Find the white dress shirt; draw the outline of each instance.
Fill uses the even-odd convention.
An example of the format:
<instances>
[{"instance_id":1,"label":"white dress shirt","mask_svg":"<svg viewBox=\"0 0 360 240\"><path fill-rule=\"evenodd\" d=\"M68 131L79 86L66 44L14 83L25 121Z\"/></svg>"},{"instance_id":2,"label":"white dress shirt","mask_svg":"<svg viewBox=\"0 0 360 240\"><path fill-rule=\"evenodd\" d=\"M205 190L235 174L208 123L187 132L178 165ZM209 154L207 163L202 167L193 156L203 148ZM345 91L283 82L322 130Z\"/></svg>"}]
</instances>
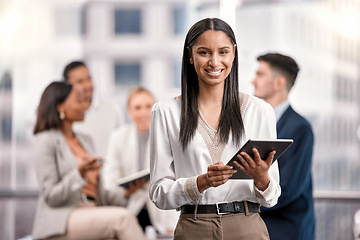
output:
<instances>
[{"instance_id":1,"label":"white dress shirt","mask_svg":"<svg viewBox=\"0 0 360 240\"><path fill-rule=\"evenodd\" d=\"M276 122L280 121L279 120L290 105L288 101L289 100L286 100L276 106L274 108L276 118Z\"/></svg>"},{"instance_id":2,"label":"white dress shirt","mask_svg":"<svg viewBox=\"0 0 360 240\"><path fill-rule=\"evenodd\" d=\"M266 207L270 207L275 205L281 192L279 184L279 173L277 161L273 163L269 170L270 182L268 187L265 191L261 191L255 187L253 180L230 180L226 183L216 188L210 188L201 193L198 190L196 180L198 176L207 172L207 167L213 163L208 149L198 129L184 152L182 149L179 139L181 104L178 98L174 98L169 100L157 103L153 106L152 113L152 118L150 130L150 164L151 180L149 193L152 200L160 209L174 209L186 204L214 204L218 202L247 201L256 202ZM238 147L232 140L231 135L221 157L221 161L225 164L231 159L238 150L249 138L256 139L276 139L276 122L273 108L267 103L253 96L249 96L243 117L245 133Z\"/></svg>"},{"instance_id":3,"label":"white dress shirt","mask_svg":"<svg viewBox=\"0 0 360 240\"><path fill-rule=\"evenodd\" d=\"M117 181L122 178L139 171L140 167L139 156L140 158L139 145L139 135L134 124L125 124L118 129L114 130L110 137L108 149L102 172L105 188L115 191L122 191L123 189L117 185ZM174 210L170 211L165 211L157 208L151 201L148 193L149 184L146 184L143 188L139 189L129 197L127 205L128 210L137 216L143 207L146 206L151 222L158 232L165 235L174 230L179 216L179 213ZM149 168L150 161L149 158L149 143L148 140L145 144L142 155L143 155L144 160L142 168Z\"/></svg>"}]
</instances>

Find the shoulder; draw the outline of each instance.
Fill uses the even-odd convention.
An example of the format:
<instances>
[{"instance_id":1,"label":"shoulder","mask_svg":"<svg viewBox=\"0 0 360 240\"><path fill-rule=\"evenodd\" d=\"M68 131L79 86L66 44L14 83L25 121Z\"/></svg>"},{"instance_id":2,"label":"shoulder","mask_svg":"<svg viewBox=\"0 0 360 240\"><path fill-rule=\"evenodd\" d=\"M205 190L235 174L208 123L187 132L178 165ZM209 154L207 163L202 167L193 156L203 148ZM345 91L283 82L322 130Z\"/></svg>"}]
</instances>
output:
<instances>
[{"instance_id":1,"label":"shoulder","mask_svg":"<svg viewBox=\"0 0 360 240\"><path fill-rule=\"evenodd\" d=\"M175 97L170 99L157 102L153 105L152 112L154 112L169 113L180 111L181 107L180 101L179 97Z\"/></svg>"},{"instance_id":2,"label":"shoulder","mask_svg":"<svg viewBox=\"0 0 360 240\"><path fill-rule=\"evenodd\" d=\"M42 131L40 132L35 135L35 139L38 143L40 141L43 142L49 142L54 141L60 137L61 137L61 131L56 129L50 129L52 130L48 130Z\"/></svg>"},{"instance_id":3,"label":"shoulder","mask_svg":"<svg viewBox=\"0 0 360 240\"><path fill-rule=\"evenodd\" d=\"M303 116L294 110L291 105L289 107L283 115L283 116L287 118L289 123L290 125L290 123L295 126L297 125L298 126L304 127L310 129L311 129L311 125L307 119Z\"/></svg>"},{"instance_id":4,"label":"shoulder","mask_svg":"<svg viewBox=\"0 0 360 240\"><path fill-rule=\"evenodd\" d=\"M123 136L128 134L132 132L136 132L136 126L133 124L129 123L127 124L121 125L121 126L113 130L113 132L111 134L114 139L115 136L115 138Z\"/></svg>"},{"instance_id":5,"label":"shoulder","mask_svg":"<svg viewBox=\"0 0 360 240\"><path fill-rule=\"evenodd\" d=\"M250 112L255 113L260 114L258 113L267 114L274 114L274 111L271 105L265 101L259 98L254 96L249 95L247 104L246 109L247 110L252 111Z\"/></svg>"},{"instance_id":6,"label":"shoulder","mask_svg":"<svg viewBox=\"0 0 360 240\"><path fill-rule=\"evenodd\" d=\"M62 135L60 130L53 129L51 130L46 130L35 134L34 139L34 146L33 150L35 154L38 154L43 155L44 153L48 153L56 151L61 144L60 145Z\"/></svg>"}]
</instances>

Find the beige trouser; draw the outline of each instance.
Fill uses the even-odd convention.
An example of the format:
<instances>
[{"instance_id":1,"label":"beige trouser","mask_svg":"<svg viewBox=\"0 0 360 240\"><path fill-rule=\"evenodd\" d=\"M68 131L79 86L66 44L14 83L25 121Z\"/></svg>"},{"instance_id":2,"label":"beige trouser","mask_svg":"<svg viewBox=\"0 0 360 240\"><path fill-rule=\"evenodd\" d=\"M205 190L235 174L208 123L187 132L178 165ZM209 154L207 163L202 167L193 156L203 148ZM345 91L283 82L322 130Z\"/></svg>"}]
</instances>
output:
<instances>
[{"instance_id":1,"label":"beige trouser","mask_svg":"<svg viewBox=\"0 0 360 240\"><path fill-rule=\"evenodd\" d=\"M68 239L75 240L110 239L133 240L140 240L144 239L143 232L135 216L124 208L115 206L95 206L94 202L89 201L81 204L81 206L72 211L69 217L66 234L58 237L50 238L52 240L59 240Z\"/></svg>"},{"instance_id":2,"label":"beige trouser","mask_svg":"<svg viewBox=\"0 0 360 240\"><path fill-rule=\"evenodd\" d=\"M228 214L224 215L210 214L197 214L195 219L194 214L183 214L181 215L175 230L174 239L177 240L270 240L268 232L265 224L258 213L249 213L246 215L243 213L238 213L236 214Z\"/></svg>"}]
</instances>

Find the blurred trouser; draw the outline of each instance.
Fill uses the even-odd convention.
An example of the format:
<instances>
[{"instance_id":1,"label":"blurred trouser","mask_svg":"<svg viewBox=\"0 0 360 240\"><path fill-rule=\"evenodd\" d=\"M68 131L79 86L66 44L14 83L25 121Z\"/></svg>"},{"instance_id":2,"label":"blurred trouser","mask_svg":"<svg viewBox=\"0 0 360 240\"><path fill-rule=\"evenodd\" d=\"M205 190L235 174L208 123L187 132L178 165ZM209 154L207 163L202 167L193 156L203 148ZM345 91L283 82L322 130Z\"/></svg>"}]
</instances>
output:
<instances>
[{"instance_id":1,"label":"blurred trouser","mask_svg":"<svg viewBox=\"0 0 360 240\"><path fill-rule=\"evenodd\" d=\"M211 214L197 214L195 219L194 214L181 214L181 215L175 230L175 240L206 240L210 239L217 240L238 240L242 239L247 240L247 239L256 240L268 240L269 238L268 232L265 224L258 213L249 213L247 216L243 213L237 213L235 214L227 214L223 215Z\"/></svg>"},{"instance_id":2,"label":"blurred trouser","mask_svg":"<svg viewBox=\"0 0 360 240\"><path fill-rule=\"evenodd\" d=\"M72 239L82 240L87 239L87 240L96 239L110 239L133 240L143 240L144 238L143 232L135 216L132 215L126 208L114 206L95 206L94 202L89 201L89 202L84 203L79 207L73 210L68 221L66 234L61 236L50 238L51 240Z\"/></svg>"}]
</instances>

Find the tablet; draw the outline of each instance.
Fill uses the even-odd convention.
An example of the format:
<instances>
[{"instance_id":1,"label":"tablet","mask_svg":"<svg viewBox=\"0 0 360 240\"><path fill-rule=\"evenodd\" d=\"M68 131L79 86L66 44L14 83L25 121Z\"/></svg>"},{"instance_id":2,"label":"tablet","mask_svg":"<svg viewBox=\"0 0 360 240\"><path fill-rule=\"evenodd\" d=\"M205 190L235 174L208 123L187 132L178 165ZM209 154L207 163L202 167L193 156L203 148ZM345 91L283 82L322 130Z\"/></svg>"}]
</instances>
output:
<instances>
[{"instance_id":1,"label":"tablet","mask_svg":"<svg viewBox=\"0 0 360 240\"><path fill-rule=\"evenodd\" d=\"M132 174L128 176L122 178L117 181L117 185L122 187L126 188L126 189L130 187L130 184L135 184L136 181L143 180L149 180L150 178L150 169L148 168L143 170Z\"/></svg>"},{"instance_id":2,"label":"tablet","mask_svg":"<svg viewBox=\"0 0 360 240\"><path fill-rule=\"evenodd\" d=\"M249 139L241 148L231 159L227 164L233 167L237 172L228 179L252 179L252 177L243 172L235 165L233 161L238 159L237 156L241 152L245 152L249 154L253 159L254 155L251 149L255 147L260 153L261 159L265 160L271 151L275 150L276 151L275 155L273 159L273 162L281 156L290 146L294 141L291 139Z\"/></svg>"}]
</instances>

